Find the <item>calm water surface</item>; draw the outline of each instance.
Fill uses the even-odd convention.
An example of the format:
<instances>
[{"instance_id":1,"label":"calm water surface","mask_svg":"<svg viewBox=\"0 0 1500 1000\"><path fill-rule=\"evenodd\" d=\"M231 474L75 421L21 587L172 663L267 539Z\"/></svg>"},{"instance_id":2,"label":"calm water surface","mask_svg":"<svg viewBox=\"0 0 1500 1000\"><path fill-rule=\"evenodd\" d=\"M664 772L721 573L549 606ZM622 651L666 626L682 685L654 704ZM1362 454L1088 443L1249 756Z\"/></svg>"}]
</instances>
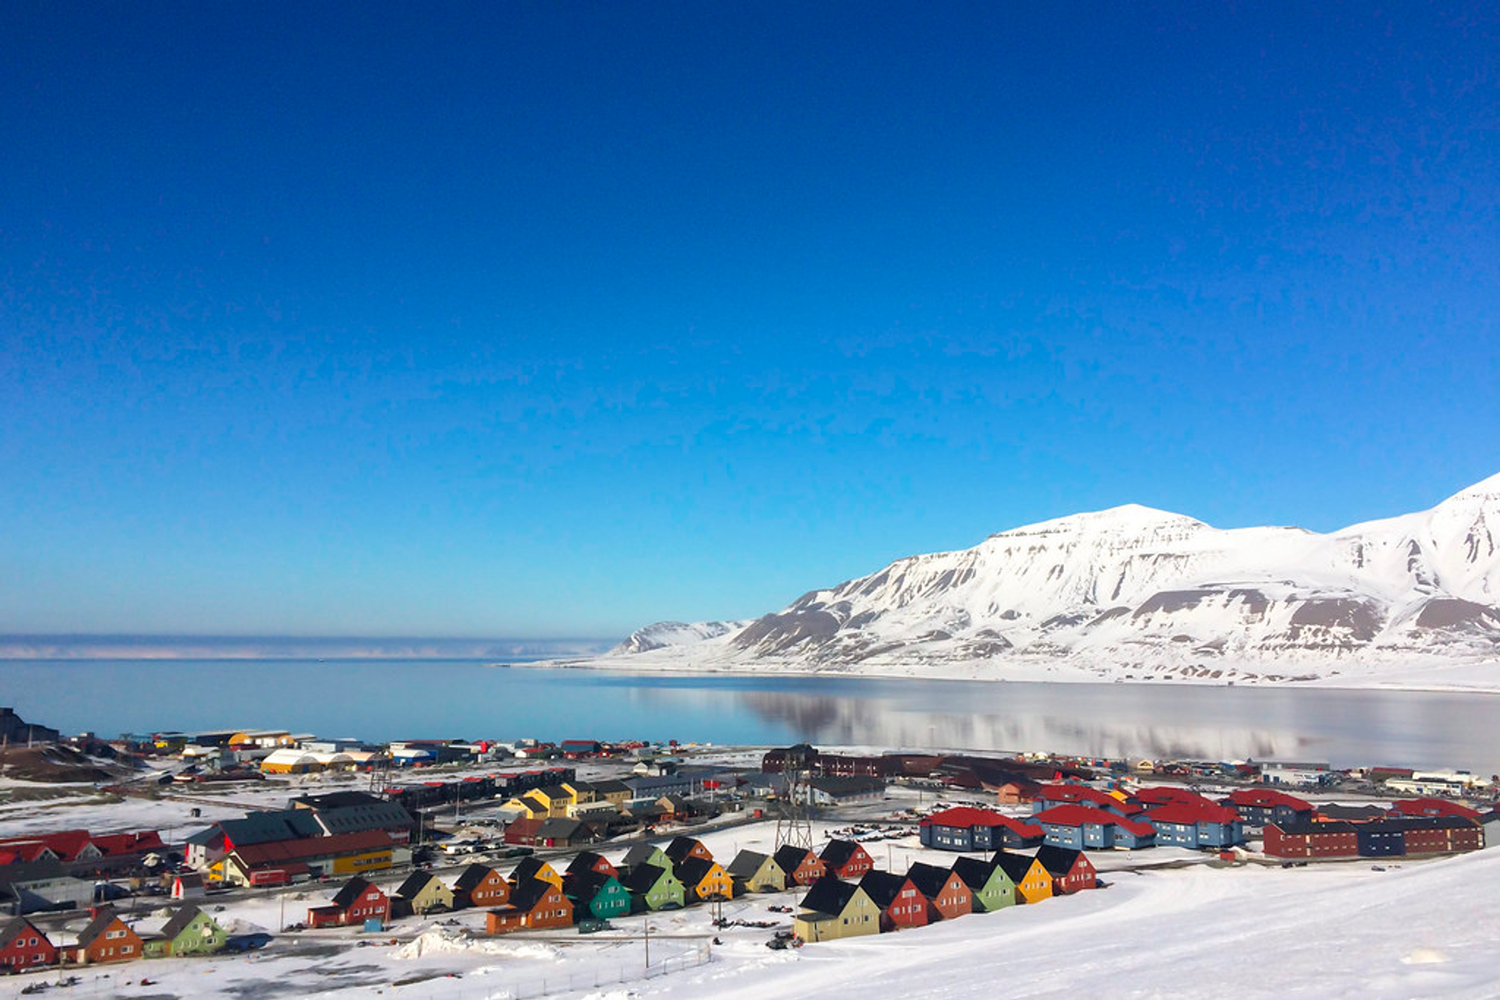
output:
<instances>
[{"instance_id":1,"label":"calm water surface","mask_svg":"<svg viewBox=\"0 0 1500 1000\"><path fill-rule=\"evenodd\" d=\"M748 744L781 744L794 741L1119 755L1319 759L1342 765L1460 766L1487 774L1500 771L1499 697L1485 695L1319 689L969 682L866 678L671 676L493 666L471 661L16 661L0 664L0 704L14 706L24 718L72 732L116 733L233 728L272 728L381 741L396 738L633 738Z\"/></svg>"}]
</instances>

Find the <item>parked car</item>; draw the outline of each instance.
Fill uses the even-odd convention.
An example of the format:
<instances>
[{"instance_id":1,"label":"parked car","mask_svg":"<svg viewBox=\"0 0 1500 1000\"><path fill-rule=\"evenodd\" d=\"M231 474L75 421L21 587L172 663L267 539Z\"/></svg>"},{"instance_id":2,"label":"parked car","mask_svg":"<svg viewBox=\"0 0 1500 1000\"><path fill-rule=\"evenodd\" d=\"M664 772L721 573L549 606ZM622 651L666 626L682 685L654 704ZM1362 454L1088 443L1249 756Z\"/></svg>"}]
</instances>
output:
<instances>
[{"instance_id":1,"label":"parked car","mask_svg":"<svg viewBox=\"0 0 1500 1000\"><path fill-rule=\"evenodd\" d=\"M261 949L271 942L272 934L261 932L247 934L235 935L226 938L224 948L229 951L241 953Z\"/></svg>"}]
</instances>

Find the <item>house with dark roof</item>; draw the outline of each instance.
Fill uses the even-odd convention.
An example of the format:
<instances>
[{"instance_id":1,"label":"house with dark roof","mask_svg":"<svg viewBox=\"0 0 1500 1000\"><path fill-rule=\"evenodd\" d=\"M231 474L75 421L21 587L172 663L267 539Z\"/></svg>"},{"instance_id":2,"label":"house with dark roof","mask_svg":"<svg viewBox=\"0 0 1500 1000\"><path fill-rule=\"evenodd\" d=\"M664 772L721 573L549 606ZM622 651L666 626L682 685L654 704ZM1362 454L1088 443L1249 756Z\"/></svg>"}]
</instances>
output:
<instances>
[{"instance_id":1,"label":"house with dark roof","mask_svg":"<svg viewBox=\"0 0 1500 1000\"><path fill-rule=\"evenodd\" d=\"M670 869L672 861L659 846L642 843L631 847L625 856L620 867L629 869L642 864L650 864Z\"/></svg>"},{"instance_id":2,"label":"house with dark roof","mask_svg":"<svg viewBox=\"0 0 1500 1000\"><path fill-rule=\"evenodd\" d=\"M614 874L588 869L571 874L565 880L565 894L572 901L575 914L587 914L601 920L628 915L631 911L633 903L631 894Z\"/></svg>"},{"instance_id":3,"label":"house with dark roof","mask_svg":"<svg viewBox=\"0 0 1500 1000\"><path fill-rule=\"evenodd\" d=\"M403 844L393 844L384 831L372 830L358 833L313 837L292 841L275 841L234 848L220 863L224 882L242 886L277 884L307 876L356 874L386 869L410 861L410 848Z\"/></svg>"},{"instance_id":4,"label":"house with dark roof","mask_svg":"<svg viewBox=\"0 0 1500 1000\"><path fill-rule=\"evenodd\" d=\"M185 844L185 859L188 864L198 869L210 869L237 848L269 843L296 840L323 836L323 830L312 811L304 808L253 812L240 819L222 820L187 838Z\"/></svg>"},{"instance_id":5,"label":"house with dark roof","mask_svg":"<svg viewBox=\"0 0 1500 1000\"><path fill-rule=\"evenodd\" d=\"M561 889L563 885L563 876L547 862L535 856L530 856L522 859L511 873L510 880L513 892L522 882L534 879L548 882Z\"/></svg>"},{"instance_id":6,"label":"house with dark roof","mask_svg":"<svg viewBox=\"0 0 1500 1000\"><path fill-rule=\"evenodd\" d=\"M1036 859L1052 876L1054 894L1064 894L1096 888L1098 884L1097 872L1091 861L1082 851L1049 845L1045 845L1036 852Z\"/></svg>"},{"instance_id":7,"label":"house with dark roof","mask_svg":"<svg viewBox=\"0 0 1500 1000\"><path fill-rule=\"evenodd\" d=\"M801 902L801 911L794 920L794 932L803 942L810 943L880 933L880 910L860 886L829 877L818 880L809 890Z\"/></svg>"},{"instance_id":8,"label":"house with dark roof","mask_svg":"<svg viewBox=\"0 0 1500 1000\"><path fill-rule=\"evenodd\" d=\"M990 860L960 857L953 864L952 871L962 879L969 888L975 912L991 912L1011 906L1016 904L1016 887L1004 869Z\"/></svg>"},{"instance_id":9,"label":"house with dark roof","mask_svg":"<svg viewBox=\"0 0 1500 1000\"><path fill-rule=\"evenodd\" d=\"M453 908L483 908L499 906L509 902L510 884L500 872L487 865L475 863L466 866L456 879L453 888Z\"/></svg>"},{"instance_id":10,"label":"house with dark roof","mask_svg":"<svg viewBox=\"0 0 1500 1000\"><path fill-rule=\"evenodd\" d=\"M909 877L880 870L870 870L860 880L858 884L879 910L879 928L881 932L891 932L907 928L925 926L928 921L929 908L927 899Z\"/></svg>"},{"instance_id":11,"label":"house with dark roof","mask_svg":"<svg viewBox=\"0 0 1500 1000\"><path fill-rule=\"evenodd\" d=\"M1043 829L1033 823L1022 822L990 810L968 807L957 807L940 811L922 819L919 824L919 836L922 846L955 851L971 851L1029 847L1040 844L1045 836Z\"/></svg>"},{"instance_id":12,"label":"house with dark roof","mask_svg":"<svg viewBox=\"0 0 1500 1000\"><path fill-rule=\"evenodd\" d=\"M0 909L14 917L47 910L68 909L87 907L94 901L94 887L92 879L77 878L65 871L60 863L53 859L47 858L30 862L17 861L0 866Z\"/></svg>"},{"instance_id":13,"label":"house with dark roof","mask_svg":"<svg viewBox=\"0 0 1500 1000\"><path fill-rule=\"evenodd\" d=\"M488 910L486 916L486 932L493 935L523 930L552 929L572 926L574 922L574 906L558 886L549 881L534 878L517 881L507 904Z\"/></svg>"},{"instance_id":14,"label":"house with dark roof","mask_svg":"<svg viewBox=\"0 0 1500 1000\"><path fill-rule=\"evenodd\" d=\"M1235 809L1247 829L1259 828L1273 823L1285 830L1288 824L1299 824L1313 821L1314 807L1304 800L1280 791L1263 788L1237 789L1219 804Z\"/></svg>"},{"instance_id":15,"label":"house with dark roof","mask_svg":"<svg viewBox=\"0 0 1500 1000\"><path fill-rule=\"evenodd\" d=\"M309 908L306 922L309 928L332 926L361 925L374 918L384 924L389 922L391 915L391 900L379 887L360 877L354 877L347 882L326 905Z\"/></svg>"},{"instance_id":16,"label":"house with dark roof","mask_svg":"<svg viewBox=\"0 0 1500 1000\"><path fill-rule=\"evenodd\" d=\"M565 873L565 878L569 875L578 874L588 871L598 872L609 875L619 875L616 867L602 855L591 851L584 851L577 854L570 862Z\"/></svg>"},{"instance_id":17,"label":"house with dark roof","mask_svg":"<svg viewBox=\"0 0 1500 1000\"><path fill-rule=\"evenodd\" d=\"M1033 904L1053 896L1053 877L1041 862L1030 856L1002 851L992 856L992 861L1004 871L1016 888L1016 903Z\"/></svg>"},{"instance_id":18,"label":"house with dark roof","mask_svg":"<svg viewBox=\"0 0 1500 1000\"><path fill-rule=\"evenodd\" d=\"M663 851L674 864L689 856L712 861L713 855L702 842L694 838L683 836L678 836L673 839Z\"/></svg>"},{"instance_id":19,"label":"house with dark roof","mask_svg":"<svg viewBox=\"0 0 1500 1000\"><path fill-rule=\"evenodd\" d=\"M772 857L785 874L789 885L809 886L826 876L826 866L818 856L808 849L787 844L779 848Z\"/></svg>"},{"instance_id":20,"label":"house with dark roof","mask_svg":"<svg viewBox=\"0 0 1500 1000\"><path fill-rule=\"evenodd\" d=\"M733 894L733 884L729 875L717 862L690 853L674 865L673 872L683 885L689 900L730 899Z\"/></svg>"},{"instance_id":21,"label":"house with dark roof","mask_svg":"<svg viewBox=\"0 0 1500 1000\"><path fill-rule=\"evenodd\" d=\"M928 922L940 919L953 919L973 912L972 894L963 879L951 870L923 863L909 865L907 877L922 894L928 905Z\"/></svg>"},{"instance_id":22,"label":"house with dark roof","mask_svg":"<svg viewBox=\"0 0 1500 1000\"><path fill-rule=\"evenodd\" d=\"M858 843L850 840L832 839L820 854L820 858L829 874L842 879L857 880L874 868L873 860L866 850Z\"/></svg>"},{"instance_id":23,"label":"house with dark roof","mask_svg":"<svg viewBox=\"0 0 1500 1000\"><path fill-rule=\"evenodd\" d=\"M1085 785L1072 783L1043 784L1032 802L1033 813L1038 813L1061 806L1081 806L1111 812L1123 817L1132 817L1143 811L1145 807L1137 802L1132 802L1122 797Z\"/></svg>"},{"instance_id":24,"label":"house with dark roof","mask_svg":"<svg viewBox=\"0 0 1500 1000\"><path fill-rule=\"evenodd\" d=\"M1107 849L1112 848L1135 849L1153 846L1156 831L1150 824L1127 818L1114 812L1081 805L1062 805L1034 814L1031 821L1043 828L1045 844L1076 849L1092 848Z\"/></svg>"},{"instance_id":25,"label":"house with dark roof","mask_svg":"<svg viewBox=\"0 0 1500 1000\"><path fill-rule=\"evenodd\" d=\"M420 915L432 912L447 912L454 908L455 899L453 890L434 874L426 871L416 871L409 875L396 890L391 899L393 916Z\"/></svg>"},{"instance_id":26,"label":"house with dark roof","mask_svg":"<svg viewBox=\"0 0 1500 1000\"><path fill-rule=\"evenodd\" d=\"M654 911L684 907L687 898L685 888L669 866L642 863L628 867L620 881L631 894L633 912Z\"/></svg>"},{"instance_id":27,"label":"house with dark roof","mask_svg":"<svg viewBox=\"0 0 1500 1000\"><path fill-rule=\"evenodd\" d=\"M800 802L821 806L843 806L882 801L886 791L886 781L881 778L856 776L846 777L816 776L808 779L806 783L793 789Z\"/></svg>"},{"instance_id":28,"label":"house with dark roof","mask_svg":"<svg viewBox=\"0 0 1500 1000\"><path fill-rule=\"evenodd\" d=\"M25 918L17 916L0 925L0 971L12 973L58 964L58 950L43 932Z\"/></svg>"},{"instance_id":29,"label":"house with dark roof","mask_svg":"<svg viewBox=\"0 0 1500 1000\"><path fill-rule=\"evenodd\" d=\"M1263 833L1263 853L1274 857L1315 859L1320 858L1354 857L1359 855L1358 826L1347 822L1335 821L1313 822L1309 821L1266 824Z\"/></svg>"},{"instance_id":30,"label":"house with dark roof","mask_svg":"<svg viewBox=\"0 0 1500 1000\"><path fill-rule=\"evenodd\" d=\"M223 949L227 936L227 932L207 914L194 905L188 904L178 908L156 933L142 936L144 953L147 958L167 956L180 957L213 953Z\"/></svg>"},{"instance_id":31,"label":"house with dark roof","mask_svg":"<svg viewBox=\"0 0 1500 1000\"><path fill-rule=\"evenodd\" d=\"M80 964L92 964L135 960L141 958L143 953L143 943L138 934L121 920L113 907L106 906L96 910L93 917L80 933L69 957L71 961Z\"/></svg>"},{"instance_id":32,"label":"house with dark roof","mask_svg":"<svg viewBox=\"0 0 1500 1000\"><path fill-rule=\"evenodd\" d=\"M750 850L741 850L726 869L734 884L736 894L747 892L780 892L787 887L787 876L771 856Z\"/></svg>"}]
</instances>

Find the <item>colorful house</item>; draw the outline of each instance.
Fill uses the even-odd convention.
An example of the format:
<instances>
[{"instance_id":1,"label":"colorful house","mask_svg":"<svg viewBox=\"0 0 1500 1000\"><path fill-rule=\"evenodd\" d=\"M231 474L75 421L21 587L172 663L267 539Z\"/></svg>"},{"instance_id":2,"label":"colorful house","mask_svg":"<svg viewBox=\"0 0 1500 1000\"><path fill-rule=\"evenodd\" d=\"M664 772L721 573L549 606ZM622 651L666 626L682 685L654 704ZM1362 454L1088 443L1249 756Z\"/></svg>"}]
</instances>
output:
<instances>
[{"instance_id":1,"label":"colorful house","mask_svg":"<svg viewBox=\"0 0 1500 1000\"><path fill-rule=\"evenodd\" d=\"M554 929L573 926L573 904L555 884L535 878L516 883L508 904L486 911L486 932L494 935L523 930Z\"/></svg>"},{"instance_id":2,"label":"colorful house","mask_svg":"<svg viewBox=\"0 0 1500 1000\"><path fill-rule=\"evenodd\" d=\"M652 864L639 864L628 869L621 881L632 897L632 908L634 912L681 908L686 902L686 892L682 883L670 869Z\"/></svg>"},{"instance_id":3,"label":"colorful house","mask_svg":"<svg viewBox=\"0 0 1500 1000\"><path fill-rule=\"evenodd\" d=\"M732 880L726 871L717 862L694 855L689 855L674 865L673 872L683 885L689 899L731 899L733 891Z\"/></svg>"},{"instance_id":4,"label":"colorful house","mask_svg":"<svg viewBox=\"0 0 1500 1000\"><path fill-rule=\"evenodd\" d=\"M1263 833L1263 852L1270 856L1288 858L1326 858L1359 856L1358 825L1340 821L1305 822L1271 823L1265 826Z\"/></svg>"},{"instance_id":5,"label":"colorful house","mask_svg":"<svg viewBox=\"0 0 1500 1000\"><path fill-rule=\"evenodd\" d=\"M498 871L486 865L474 863L467 866L456 879L453 888L453 908L484 908L500 906L508 902L510 894L510 884Z\"/></svg>"},{"instance_id":6,"label":"colorful house","mask_svg":"<svg viewBox=\"0 0 1500 1000\"><path fill-rule=\"evenodd\" d=\"M659 846L647 844L637 844L628 851L620 866L622 868L632 868L643 864L647 864L670 869L673 862Z\"/></svg>"},{"instance_id":7,"label":"colorful house","mask_svg":"<svg viewBox=\"0 0 1500 1000\"><path fill-rule=\"evenodd\" d=\"M363 925L368 920L377 919L383 924L389 922L391 914L391 900L379 887L358 876L349 880L327 905L309 908L306 924L312 928L335 926Z\"/></svg>"},{"instance_id":8,"label":"colorful house","mask_svg":"<svg viewBox=\"0 0 1500 1000\"><path fill-rule=\"evenodd\" d=\"M411 874L397 889L392 898L393 913L398 916L409 914L424 914L436 911L446 912L454 908L455 898L453 890L431 872L418 871Z\"/></svg>"},{"instance_id":9,"label":"colorful house","mask_svg":"<svg viewBox=\"0 0 1500 1000\"><path fill-rule=\"evenodd\" d=\"M880 933L880 910L859 886L832 878L822 878L812 886L801 903L802 911L794 920L795 934L805 942L810 943Z\"/></svg>"},{"instance_id":10,"label":"colorful house","mask_svg":"<svg viewBox=\"0 0 1500 1000\"><path fill-rule=\"evenodd\" d=\"M228 934L207 914L194 905L188 904L179 908L154 936L142 939L145 956L149 958L166 956L181 957L214 953L223 949Z\"/></svg>"},{"instance_id":11,"label":"colorful house","mask_svg":"<svg viewBox=\"0 0 1500 1000\"><path fill-rule=\"evenodd\" d=\"M599 920L628 915L632 908L631 894L614 875L589 869L585 869L579 873L569 875L565 893L573 903L574 912L579 914L588 913Z\"/></svg>"},{"instance_id":12,"label":"colorful house","mask_svg":"<svg viewBox=\"0 0 1500 1000\"><path fill-rule=\"evenodd\" d=\"M971 893L974 912L992 912L1016 904L1016 886L1002 867L989 860L969 858L958 858L951 869L967 884Z\"/></svg>"},{"instance_id":13,"label":"colorful house","mask_svg":"<svg viewBox=\"0 0 1500 1000\"><path fill-rule=\"evenodd\" d=\"M996 865L1002 869L1015 887L1017 903L1034 904L1053 896L1053 878L1044 865L1033 857L1001 851L994 855L992 859Z\"/></svg>"},{"instance_id":14,"label":"colorful house","mask_svg":"<svg viewBox=\"0 0 1500 1000\"><path fill-rule=\"evenodd\" d=\"M778 849L772 857L786 875L789 885L810 886L826 875L826 866L818 856L808 849L787 844Z\"/></svg>"},{"instance_id":15,"label":"colorful house","mask_svg":"<svg viewBox=\"0 0 1500 1000\"><path fill-rule=\"evenodd\" d=\"M591 851L584 851L575 856L566 869L565 876L579 874L590 871L617 877L619 873L615 866L602 855Z\"/></svg>"},{"instance_id":16,"label":"colorful house","mask_svg":"<svg viewBox=\"0 0 1500 1000\"><path fill-rule=\"evenodd\" d=\"M1220 803L1225 806L1235 809L1245 826L1251 828L1262 827L1273 823L1285 829L1287 825L1309 822L1313 819L1314 807L1309 803L1292 795L1269 789L1237 789Z\"/></svg>"},{"instance_id":17,"label":"colorful house","mask_svg":"<svg viewBox=\"0 0 1500 1000\"><path fill-rule=\"evenodd\" d=\"M301 876L361 874L386 869L410 859L410 846L394 842L386 832L378 829L360 832L327 836L316 835L296 840L263 843L234 848L223 860L221 870L224 882L245 886L283 883Z\"/></svg>"},{"instance_id":18,"label":"colorful house","mask_svg":"<svg viewBox=\"0 0 1500 1000\"><path fill-rule=\"evenodd\" d=\"M1028 847L1040 844L1045 836L1042 828L1031 823L1025 823L989 810L970 807L958 807L941 811L923 819L919 825L919 838L923 846L944 850L969 851Z\"/></svg>"},{"instance_id":19,"label":"colorful house","mask_svg":"<svg viewBox=\"0 0 1500 1000\"><path fill-rule=\"evenodd\" d=\"M876 906L879 912L879 928L882 933L913 927L925 926L928 922L929 905L926 898L907 876L872 869L862 877L859 886Z\"/></svg>"},{"instance_id":20,"label":"colorful house","mask_svg":"<svg viewBox=\"0 0 1500 1000\"><path fill-rule=\"evenodd\" d=\"M834 839L821 851L820 860L824 863L827 873L838 878L856 880L874 868L873 860L866 850L856 842L848 840Z\"/></svg>"},{"instance_id":21,"label":"colorful house","mask_svg":"<svg viewBox=\"0 0 1500 1000\"><path fill-rule=\"evenodd\" d=\"M80 933L76 945L72 950L71 960L79 964L92 964L136 960L143 956L143 941L136 932L123 923L112 907L105 907L96 911L94 917Z\"/></svg>"},{"instance_id":22,"label":"colorful house","mask_svg":"<svg viewBox=\"0 0 1500 1000\"><path fill-rule=\"evenodd\" d=\"M510 881L513 887L519 887L523 882L533 879L545 881L550 883L560 890L563 886L562 876L546 862L533 856L524 859L517 865L510 877Z\"/></svg>"},{"instance_id":23,"label":"colorful house","mask_svg":"<svg viewBox=\"0 0 1500 1000\"><path fill-rule=\"evenodd\" d=\"M31 969L58 964L58 950L43 933L24 917L15 917L0 926L0 970L7 972L21 972Z\"/></svg>"},{"instance_id":24,"label":"colorful house","mask_svg":"<svg viewBox=\"0 0 1500 1000\"><path fill-rule=\"evenodd\" d=\"M1219 850L1245 842L1243 826L1237 811L1205 800L1201 802L1182 801L1169 803L1152 808L1141 817L1156 830L1155 843L1160 846L1176 846L1191 849L1210 849Z\"/></svg>"},{"instance_id":25,"label":"colorful house","mask_svg":"<svg viewBox=\"0 0 1500 1000\"><path fill-rule=\"evenodd\" d=\"M919 890L927 901L929 922L941 919L953 919L973 912L972 895L964 880L951 870L923 863L909 865L907 877Z\"/></svg>"},{"instance_id":26,"label":"colorful house","mask_svg":"<svg viewBox=\"0 0 1500 1000\"><path fill-rule=\"evenodd\" d=\"M678 836L669 843L664 852L669 859L675 864L688 857L692 857L710 861L714 860L713 855L702 842L694 838Z\"/></svg>"},{"instance_id":27,"label":"colorful house","mask_svg":"<svg viewBox=\"0 0 1500 1000\"><path fill-rule=\"evenodd\" d=\"M1156 831L1150 824L1127 818L1114 812L1082 805L1061 805L1033 815L1032 820L1044 830L1044 844L1077 849L1089 848L1106 849L1112 848L1135 849L1153 846Z\"/></svg>"},{"instance_id":28,"label":"colorful house","mask_svg":"<svg viewBox=\"0 0 1500 1000\"><path fill-rule=\"evenodd\" d=\"M1036 859L1052 876L1054 894L1062 894L1097 888L1098 882L1096 869L1086 855L1081 851L1049 845L1045 845L1037 850Z\"/></svg>"},{"instance_id":29,"label":"colorful house","mask_svg":"<svg viewBox=\"0 0 1500 1000\"><path fill-rule=\"evenodd\" d=\"M738 892L778 892L787 889L787 876L771 856L748 850L741 850L729 866L727 870Z\"/></svg>"}]
</instances>

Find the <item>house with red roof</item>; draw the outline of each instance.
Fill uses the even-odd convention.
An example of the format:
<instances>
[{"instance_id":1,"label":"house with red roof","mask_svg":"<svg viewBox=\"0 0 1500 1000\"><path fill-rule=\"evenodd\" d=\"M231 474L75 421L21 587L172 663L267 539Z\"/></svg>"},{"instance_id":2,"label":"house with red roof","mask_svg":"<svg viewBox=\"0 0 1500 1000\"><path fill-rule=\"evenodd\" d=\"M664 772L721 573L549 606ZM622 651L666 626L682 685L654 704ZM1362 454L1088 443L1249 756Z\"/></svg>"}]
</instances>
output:
<instances>
[{"instance_id":1,"label":"house with red roof","mask_svg":"<svg viewBox=\"0 0 1500 1000\"><path fill-rule=\"evenodd\" d=\"M1455 816L1478 821L1481 815L1479 811L1450 800L1434 798L1417 798L1392 802L1391 811L1400 817L1432 817Z\"/></svg>"},{"instance_id":2,"label":"house with red roof","mask_svg":"<svg viewBox=\"0 0 1500 1000\"><path fill-rule=\"evenodd\" d=\"M1148 810L1141 818L1156 829L1156 845L1217 850L1244 843L1245 839L1243 825L1238 813L1233 809L1203 800L1171 802Z\"/></svg>"},{"instance_id":3,"label":"house with red roof","mask_svg":"<svg viewBox=\"0 0 1500 1000\"><path fill-rule=\"evenodd\" d=\"M1033 812L1037 813L1062 805L1078 805L1113 812L1121 816L1130 817L1145 811L1143 805L1086 785L1071 783L1054 783L1042 785L1033 802Z\"/></svg>"},{"instance_id":4,"label":"house with red roof","mask_svg":"<svg viewBox=\"0 0 1500 1000\"><path fill-rule=\"evenodd\" d=\"M1156 831L1152 825L1101 809L1080 805L1062 805L1032 815L1032 821L1043 828L1045 844L1079 850L1087 848L1106 849L1136 849L1154 846Z\"/></svg>"},{"instance_id":5,"label":"house with red roof","mask_svg":"<svg viewBox=\"0 0 1500 1000\"><path fill-rule=\"evenodd\" d=\"M1042 828L1034 824L1017 820L989 810L971 807L957 807L935 813L923 819L918 826L921 846L945 850L962 851L991 850L1037 846L1042 842L1044 835Z\"/></svg>"},{"instance_id":6,"label":"house with red roof","mask_svg":"<svg viewBox=\"0 0 1500 1000\"><path fill-rule=\"evenodd\" d=\"M1282 792L1263 788L1235 790L1219 803L1238 812L1244 825L1248 828L1259 828L1274 823L1284 828L1289 824L1301 824L1311 822L1314 815L1314 807L1304 800Z\"/></svg>"}]
</instances>

